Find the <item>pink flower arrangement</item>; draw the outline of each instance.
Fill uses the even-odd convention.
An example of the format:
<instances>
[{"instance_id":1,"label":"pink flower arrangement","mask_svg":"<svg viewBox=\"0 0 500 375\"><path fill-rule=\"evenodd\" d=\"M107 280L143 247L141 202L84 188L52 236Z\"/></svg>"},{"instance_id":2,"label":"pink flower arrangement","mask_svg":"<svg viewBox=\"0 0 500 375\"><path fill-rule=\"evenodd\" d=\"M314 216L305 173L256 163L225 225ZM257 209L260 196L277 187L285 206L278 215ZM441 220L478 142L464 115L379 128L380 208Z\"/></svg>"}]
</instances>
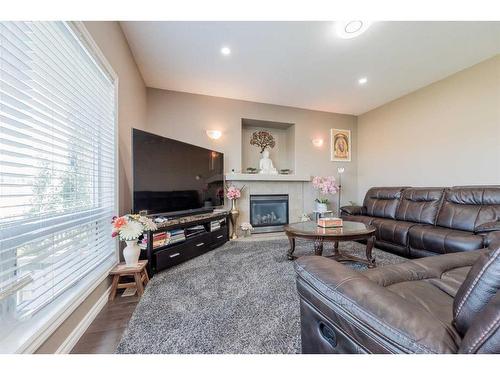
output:
<instances>
[{"instance_id":1,"label":"pink flower arrangement","mask_svg":"<svg viewBox=\"0 0 500 375\"><path fill-rule=\"evenodd\" d=\"M233 186L229 186L227 189L226 196L229 200L233 200L238 199L241 197L241 189L239 189Z\"/></svg>"},{"instance_id":2,"label":"pink flower arrangement","mask_svg":"<svg viewBox=\"0 0 500 375\"><path fill-rule=\"evenodd\" d=\"M339 189L338 185L337 185L334 177L332 176L324 176L326 177L315 176L312 181L313 185L314 188L318 190L321 194L326 195L332 195L337 193Z\"/></svg>"}]
</instances>

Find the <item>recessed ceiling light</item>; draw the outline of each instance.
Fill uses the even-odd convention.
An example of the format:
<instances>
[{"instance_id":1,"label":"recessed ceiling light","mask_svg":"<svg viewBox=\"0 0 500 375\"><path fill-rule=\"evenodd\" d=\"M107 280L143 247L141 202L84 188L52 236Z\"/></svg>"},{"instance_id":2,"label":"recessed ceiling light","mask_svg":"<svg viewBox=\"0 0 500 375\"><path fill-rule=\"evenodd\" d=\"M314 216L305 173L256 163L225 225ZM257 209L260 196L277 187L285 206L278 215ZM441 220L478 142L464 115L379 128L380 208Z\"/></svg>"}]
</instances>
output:
<instances>
[{"instance_id":1,"label":"recessed ceiling light","mask_svg":"<svg viewBox=\"0 0 500 375\"><path fill-rule=\"evenodd\" d=\"M365 21L356 20L352 21L340 21L335 23L335 27L337 35L343 39L350 39L358 36L365 32L371 25L371 22Z\"/></svg>"},{"instance_id":2,"label":"recessed ceiling light","mask_svg":"<svg viewBox=\"0 0 500 375\"><path fill-rule=\"evenodd\" d=\"M367 83L367 78L365 77L363 77L359 79L358 82L360 85L363 85Z\"/></svg>"},{"instance_id":3,"label":"recessed ceiling light","mask_svg":"<svg viewBox=\"0 0 500 375\"><path fill-rule=\"evenodd\" d=\"M222 47L220 51L222 55L223 55L227 56L231 54L231 49L229 47L225 46L223 47Z\"/></svg>"}]
</instances>

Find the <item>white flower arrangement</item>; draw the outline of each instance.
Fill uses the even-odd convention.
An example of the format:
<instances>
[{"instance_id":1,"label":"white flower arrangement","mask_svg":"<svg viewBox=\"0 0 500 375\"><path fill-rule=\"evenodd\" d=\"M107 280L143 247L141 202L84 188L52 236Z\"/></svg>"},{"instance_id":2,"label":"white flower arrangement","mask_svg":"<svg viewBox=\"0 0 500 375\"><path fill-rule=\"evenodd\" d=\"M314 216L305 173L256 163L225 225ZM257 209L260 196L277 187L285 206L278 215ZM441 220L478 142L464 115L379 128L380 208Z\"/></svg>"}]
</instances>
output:
<instances>
[{"instance_id":1,"label":"white flower arrangement","mask_svg":"<svg viewBox=\"0 0 500 375\"><path fill-rule=\"evenodd\" d=\"M253 226L249 223L248 222L244 222L242 224L241 222L240 228L244 231L248 231L246 230L250 231L253 230Z\"/></svg>"},{"instance_id":2,"label":"white flower arrangement","mask_svg":"<svg viewBox=\"0 0 500 375\"><path fill-rule=\"evenodd\" d=\"M151 230L156 230L157 228L156 224L150 219L146 217L137 215L125 215L120 217L114 217L112 221L113 227L112 233L112 237L119 236L119 239L125 241L131 241L136 240L145 232Z\"/></svg>"}]
</instances>

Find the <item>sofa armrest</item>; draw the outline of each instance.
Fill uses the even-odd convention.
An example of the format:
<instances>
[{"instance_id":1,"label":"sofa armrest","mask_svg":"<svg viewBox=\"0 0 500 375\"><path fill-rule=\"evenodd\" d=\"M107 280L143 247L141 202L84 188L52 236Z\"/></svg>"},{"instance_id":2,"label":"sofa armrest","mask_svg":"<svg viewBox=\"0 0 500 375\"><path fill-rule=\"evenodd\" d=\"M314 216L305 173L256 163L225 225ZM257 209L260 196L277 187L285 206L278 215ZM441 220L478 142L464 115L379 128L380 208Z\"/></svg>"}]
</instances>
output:
<instances>
[{"instance_id":1,"label":"sofa armrest","mask_svg":"<svg viewBox=\"0 0 500 375\"><path fill-rule=\"evenodd\" d=\"M393 264L365 270L361 273L372 281L383 287L402 282L409 281L417 281L432 278L440 278L440 276L450 270L463 267L471 267L483 253L487 253L487 249L480 249L469 251L445 254L437 256L432 256L415 259L408 262Z\"/></svg>"},{"instance_id":2,"label":"sofa armrest","mask_svg":"<svg viewBox=\"0 0 500 375\"><path fill-rule=\"evenodd\" d=\"M349 215L363 215L365 211L364 212L364 207L360 206L344 206L340 208L341 212L341 213Z\"/></svg>"},{"instance_id":3,"label":"sofa armrest","mask_svg":"<svg viewBox=\"0 0 500 375\"><path fill-rule=\"evenodd\" d=\"M491 222L490 222L482 224L474 228L474 233L477 234L482 234L491 232L496 231L500 231L500 220L497 221Z\"/></svg>"},{"instance_id":4,"label":"sofa armrest","mask_svg":"<svg viewBox=\"0 0 500 375\"><path fill-rule=\"evenodd\" d=\"M420 305L411 303L387 289L370 280L362 274L337 262L323 257L307 256L298 259L295 264L297 275L297 285L301 299L316 309L320 315L326 317L339 332L339 336L353 336L350 340L356 340L356 344L370 352L409 353L455 353L458 349L459 336L447 326L435 318Z\"/></svg>"}]
</instances>

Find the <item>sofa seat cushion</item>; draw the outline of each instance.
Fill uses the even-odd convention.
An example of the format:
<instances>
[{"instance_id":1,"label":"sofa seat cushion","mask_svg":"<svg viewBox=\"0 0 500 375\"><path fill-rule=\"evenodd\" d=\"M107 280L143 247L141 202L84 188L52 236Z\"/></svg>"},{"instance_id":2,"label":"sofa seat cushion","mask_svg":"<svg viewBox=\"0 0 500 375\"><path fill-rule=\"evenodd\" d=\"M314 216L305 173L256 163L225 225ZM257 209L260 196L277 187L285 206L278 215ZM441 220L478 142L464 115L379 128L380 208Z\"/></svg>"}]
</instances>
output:
<instances>
[{"instance_id":1,"label":"sofa seat cushion","mask_svg":"<svg viewBox=\"0 0 500 375\"><path fill-rule=\"evenodd\" d=\"M434 278L428 279L428 282L432 284L444 292L453 297L457 294L460 287L467 276L470 270L471 266L466 266L462 267L456 268L443 272L439 278Z\"/></svg>"},{"instance_id":2,"label":"sofa seat cushion","mask_svg":"<svg viewBox=\"0 0 500 375\"><path fill-rule=\"evenodd\" d=\"M362 271L363 275L379 285L385 287L389 287L396 284L415 281L424 281L446 293L453 299L456 295L461 285L465 280L472 265L479 259L481 255L487 253L486 249L476 251L466 252L458 254L447 254L436 257L428 257L410 261Z\"/></svg>"},{"instance_id":3,"label":"sofa seat cushion","mask_svg":"<svg viewBox=\"0 0 500 375\"><path fill-rule=\"evenodd\" d=\"M437 257L429 257L367 270L361 272L365 277L396 294L410 303L417 304L442 323L451 336L459 343L460 337L453 323L453 303L461 284L464 282L471 267L486 251L480 250L458 254L448 254Z\"/></svg>"},{"instance_id":4,"label":"sofa seat cushion","mask_svg":"<svg viewBox=\"0 0 500 375\"><path fill-rule=\"evenodd\" d=\"M411 222L400 221L396 220L375 218L370 224L376 228L376 233L375 233L377 240L381 241L388 242L406 247L407 243L409 229L414 226L419 224Z\"/></svg>"},{"instance_id":5,"label":"sofa seat cushion","mask_svg":"<svg viewBox=\"0 0 500 375\"><path fill-rule=\"evenodd\" d=\"M412 226L409 231L409 240L410 256L419 256L419 251L423 250L428 252L444 254L448 253L468 251L479 249L483 247L484 238L479 235L475 235L470 232L463 231L427 225Z\"/></svg>"},{"instance_id":6,"label":"sofa seat cushion","mask_svg":"<svg viewBox=\"0 0 500 375\"><path fill-rule=\"evenodd\" d=\"M346 221L349 221L360 222L370 226L374 219L375 218L363 215L345 215L341 217L343 218L342 219Z\"/></svg>"},{"instance_id":7,"label":"sofa seat cushion","mask_svg":"<svg viewBox=\"0 0 500 375\"><path fill-rule=\"evenodd\" d=\"M392 292L395 293L410 303L416 304L423 308L437 320L447 327L450 333L451 331L457 342L460 342L460 338L453 325L453 297L431 283L430 280L421 280L417 281L410 281L393 284L386 288Z\"/></svg>"}]
</instances>

